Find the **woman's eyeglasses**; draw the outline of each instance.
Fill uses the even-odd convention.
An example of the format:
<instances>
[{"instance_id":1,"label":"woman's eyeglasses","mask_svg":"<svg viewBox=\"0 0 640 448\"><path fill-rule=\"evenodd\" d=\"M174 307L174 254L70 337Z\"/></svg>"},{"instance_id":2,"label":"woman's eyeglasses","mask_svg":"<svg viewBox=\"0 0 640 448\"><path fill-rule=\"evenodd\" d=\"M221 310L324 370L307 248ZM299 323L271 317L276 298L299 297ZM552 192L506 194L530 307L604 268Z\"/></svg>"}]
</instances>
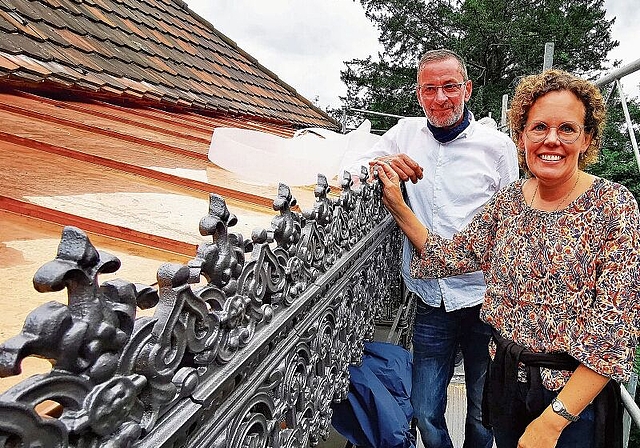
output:
<instances>
[{"instance_id":1,"label":"woman's eyeglasses","mask_svg":"<svg viewBox=\"0 0 640 448\"><path fill-rule=\"evenodd\" d=\"M525 134L530 141L536 143L540 143L546 139L551 129L555 128L558 139L565 144L573 144L580 136L584 127L574 122L564 122L556 126L550 126L543 122L539 121L528 124L525 128Z\"/></svg>"}]
</instances>

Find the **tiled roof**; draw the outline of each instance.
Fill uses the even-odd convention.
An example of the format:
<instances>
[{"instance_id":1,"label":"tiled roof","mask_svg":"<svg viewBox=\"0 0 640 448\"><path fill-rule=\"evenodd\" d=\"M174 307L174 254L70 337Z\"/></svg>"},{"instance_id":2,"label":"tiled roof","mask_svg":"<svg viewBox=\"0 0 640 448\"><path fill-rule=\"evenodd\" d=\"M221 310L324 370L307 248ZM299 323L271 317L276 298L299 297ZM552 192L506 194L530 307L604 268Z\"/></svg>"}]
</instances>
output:
<instances>
[{"instance_id":1,"label":"tiled roof","mask_svg":"<svg viewBox=\"0 0 640 448\"><path fill-rule=\"evenodd\" d=\"M337 124L328 115L304 98L197 14L189 10L182 0L0 0L0 84L11 84L20 88L71 93L98 98L189 109L194 112L231 116L243 116L294 127L315 127L336 128Z\"/></svg>"}]
</instances>

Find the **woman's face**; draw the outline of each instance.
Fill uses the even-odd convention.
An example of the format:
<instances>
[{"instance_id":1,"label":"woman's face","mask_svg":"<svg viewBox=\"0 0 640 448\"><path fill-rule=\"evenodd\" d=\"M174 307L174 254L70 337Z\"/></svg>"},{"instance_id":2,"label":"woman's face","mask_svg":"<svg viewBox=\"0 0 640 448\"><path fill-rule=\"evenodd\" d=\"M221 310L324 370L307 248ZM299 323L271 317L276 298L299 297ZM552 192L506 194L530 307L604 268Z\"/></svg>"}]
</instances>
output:
<instances>
[{"instance_id":1,"label":"woman's face","mask_svg":"<svg viewBox=\"0 0 640 448\"><path fill-rule=\"evenodd\" d=\"M529 110L528 119L525 125L525 130L521 135L519 144L525 151L525 156L529 169L538 179L552 183L562 183L573 177L578 167L578 159L580 154L586 151L591 141L591 135L586 133L584 129L585 109L583 104L572 92L564 90L550 92L538 98Z\"/></svg>"}]
</instances>

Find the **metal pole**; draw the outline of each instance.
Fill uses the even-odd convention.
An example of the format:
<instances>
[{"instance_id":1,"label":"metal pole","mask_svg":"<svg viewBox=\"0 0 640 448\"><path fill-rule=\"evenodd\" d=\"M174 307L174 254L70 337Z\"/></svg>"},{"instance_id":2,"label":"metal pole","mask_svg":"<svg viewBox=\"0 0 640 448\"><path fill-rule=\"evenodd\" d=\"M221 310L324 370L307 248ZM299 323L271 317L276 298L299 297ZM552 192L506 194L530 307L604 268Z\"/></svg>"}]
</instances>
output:
<instances>
[{"instance_id":1,"label":"metal pole","mask_svg":"<svg viewBox=\"0 0 640 448\"><path fill-rule=\"evenodd\" d=\"M595 81L595 84L600 88L609 83L613 81L621 78L640 69L640 59L637 60L618 69L614 71L609 74L602 77Z\"/></svg>"},{"instance_id":2,"label":"metal pole","mask_svg":"<svg viewBox=\"0 0 640 448\"><path fill-rule=\"evenodd\" d=\"M553 64L554 44L553 42L548 42L546 43L545 44L544 59L543 66L543 71L552 68Z\"/></svg>"},{"instance_id":3,"label":"metal pole","mask_svg":"<svg viewBox=\"0 0 640 448\"><path fill-rule=\"evenodd\" d=\"M636 425L640 424L640 409L628 391L624 386L625 385L620 385L622 403Z\"/></svg>"},{"instance_id":4,"label":"metal pole","mask_svg":"<svg viewBox=\"0 0 640 448\"><path fill-rule=\"evenodd\" d=\"M626 97L623 90L622 85L619 79L616 79L616 83L621 101L631 143L635 156L639 171L640 169L640 153L638 148L638 144L635 137L635 133L633 128L633 124L630 116L626 100Z\"/></svg>"},{"instance_id":5,"label":"metal pole","mask_svg":"<svg viewBox=\"0 0 640 448\"><path fill-rule=\"evenodd\" d=\"M503 94L502 98L501 115L500 128L503 129L507 126L507 122L508 100L508 94Z\"/></svg>"},{"instance_id":6,"label":"metal pole","mask_svg":"<svg viewBox=\"0 0 640 448\"><path fill-rule=\"evenodd\" d=\"M623 446L624 448L628 447L632 419L629 411L627 409L623 417ZM629 393L630 397L635 397L635 394L638 378L637 374L632 373L629 381L626 385L621 385L622 389L626 389Z\"/></svg>"}]
</instances>

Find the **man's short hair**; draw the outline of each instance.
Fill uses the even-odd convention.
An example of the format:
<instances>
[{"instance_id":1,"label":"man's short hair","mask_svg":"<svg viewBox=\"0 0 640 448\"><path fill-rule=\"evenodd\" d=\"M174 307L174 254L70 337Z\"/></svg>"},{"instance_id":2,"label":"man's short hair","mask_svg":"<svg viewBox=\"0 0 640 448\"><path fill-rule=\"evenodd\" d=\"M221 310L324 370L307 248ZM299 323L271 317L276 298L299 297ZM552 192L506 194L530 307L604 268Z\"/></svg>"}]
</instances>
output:
<instances>
[{"instance_id":1,"label":"man's short hair","mask_svg":"<svg viewBox=\"0 0 640 448\"><path fill-rule=\"evenodd\" d=\"M420 60L418 67L418 75L424 65L431 62L449 59L453 59L457 60L460 67L460 73L462 74L464 82L468 80L468 77L466 65L462 57L456 53L450 50L444 49L438 49L434 50L430 50L424 53Z\"/></svg>"}]
</instances>

